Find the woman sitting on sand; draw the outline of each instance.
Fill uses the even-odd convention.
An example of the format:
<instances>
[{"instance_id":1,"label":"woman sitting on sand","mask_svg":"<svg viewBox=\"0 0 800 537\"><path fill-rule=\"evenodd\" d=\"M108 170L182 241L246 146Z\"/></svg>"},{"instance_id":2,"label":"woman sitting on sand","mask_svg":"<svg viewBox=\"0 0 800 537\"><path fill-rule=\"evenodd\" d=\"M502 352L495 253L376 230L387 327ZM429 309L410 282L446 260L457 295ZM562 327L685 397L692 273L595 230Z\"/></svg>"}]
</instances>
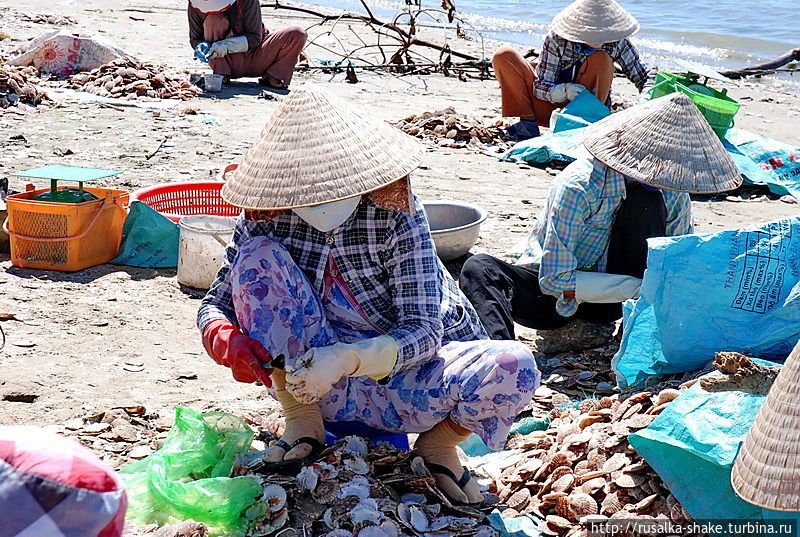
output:
<instances>
[{"instance_id":1,"label":"woman sitting on sand","mask_svg":"<svg viewBox=\"0 0 800 537\"><path fill-rule=\"evenodd\" d=\"M285 435L268 449L265 458L273 471L296 470L303 459L319 452L324 441L324 421L356 421L387 432L420 433L415 446L444 491L457 503L481 502L478 486L459 462L455 447L474 431L493 449L501 449L514 418L529 402L540 378L531 351L515 341L489 341L474 310L437 258L422 205L410 192L408 174L418 166L422 150L416 141L325 91L303 86L283 101L222 192L227 202L246 208L227 250L226 260L200 309L198 319L206 349L217 362L231 368L235 379L245 383L260 380L271 387L286 416Z\"/></svg>"},{"instance_id":2,"label":"woman sitting on sand","mask_svg":"<svg viewBox=\"0 0 800 537\"><path fill-rule=\"evenodd\" d=\"M268 32L263 25L259 0L190 0L188 7L190 42L199 57L207 58L214 73L222 75L228 79L244 77L259 77L259 84L277 89L286 89L291 81L294 69L307 38L305 31L298 26L288 27L273 33Z\"/></svg>"},{"instance_id":3,"label":"woman sitting on sand","mask_svg":"<svg viewBox=\"0 0 800 537\"><path fill-rule=\"evenodd\" d=\"M493 58L493 66L502 92L502 115L506 117L520 116L520 122L509 128L509 134L520 141L539 135L538 125L549 126L551 112L567 104L585 89L591 90L600 101L608 103L615 68L614 62L618 63L627 77L642 91L647 81L648 73L640 58L637 50L627 38L638 31L640 25L635 18L614 0L577 0L554 17L543 43L538 63L529 63L519 52L508 46L499 47Z\"/></svg>"}]
</instances>

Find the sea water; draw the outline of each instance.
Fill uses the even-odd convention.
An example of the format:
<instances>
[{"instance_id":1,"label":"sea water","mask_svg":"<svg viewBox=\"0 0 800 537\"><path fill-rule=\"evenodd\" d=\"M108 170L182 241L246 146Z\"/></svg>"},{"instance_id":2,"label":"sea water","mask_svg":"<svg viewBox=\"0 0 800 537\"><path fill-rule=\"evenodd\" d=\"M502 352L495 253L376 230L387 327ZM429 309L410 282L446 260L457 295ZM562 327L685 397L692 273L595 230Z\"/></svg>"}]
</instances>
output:
<instances>
[{"instance_id":1,"label":"sea water","mask_svg":"<svg viewBox=\"0 0 800 537\"><path fill-rule=\"evenodd\" d=\"M800 45L800 0L715 0L708 2L677 0L622 0L622 4L639 20L642 29L633 39L645 60L662 68L673 70L678 68L669 61L675 57L690 60L721 70L739 68L772 60ZM552 17L569 4L569 0L453 0L469 31L471 26L486 38L512 43L523 50L540 47ZM367 0L375 15L385 19L392 17L406 6L405 2L386 0ZM310 0L314 3L346 10L364 12L360 0ZM422 7L439 8L439 0L422 0ZM424 25L437 25L433 19L420 18ZM800 72L793 77L795 82L800 82ZM491 58L492 50L486 50L486 56Z\"/></svg>"}]
</instances>

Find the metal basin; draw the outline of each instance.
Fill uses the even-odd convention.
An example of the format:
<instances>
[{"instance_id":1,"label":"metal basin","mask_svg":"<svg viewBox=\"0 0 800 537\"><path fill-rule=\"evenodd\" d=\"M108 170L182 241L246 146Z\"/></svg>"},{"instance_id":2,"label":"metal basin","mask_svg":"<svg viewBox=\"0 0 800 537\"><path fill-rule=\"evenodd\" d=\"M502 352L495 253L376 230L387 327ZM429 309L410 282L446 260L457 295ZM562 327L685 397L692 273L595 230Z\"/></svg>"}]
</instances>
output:
<instances>
[{"instance_id":1,"label":"metal basin","mask_svg":"<svg viewBox=\"0 0 800 537\"><path fill-rule=\"evenodd\" d=\"M452 260L465 255L478 240L481 223L488 217L485 210L478 206L462 202L424 201L423 205L429 222L432 237L439 257L444 261Z\"/></svg>"}]
</instances>

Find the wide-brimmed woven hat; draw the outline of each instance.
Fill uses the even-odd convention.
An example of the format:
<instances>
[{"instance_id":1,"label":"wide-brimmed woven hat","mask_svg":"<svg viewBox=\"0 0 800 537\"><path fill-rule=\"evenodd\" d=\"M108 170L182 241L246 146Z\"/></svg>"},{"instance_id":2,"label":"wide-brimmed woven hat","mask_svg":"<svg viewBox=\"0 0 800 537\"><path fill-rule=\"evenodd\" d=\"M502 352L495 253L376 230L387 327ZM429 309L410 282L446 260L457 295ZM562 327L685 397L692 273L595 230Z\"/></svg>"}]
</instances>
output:
<instances>
[{"instance_id":1,"label":"wide-brimmed woven hat","mask_svg":"<svg viewBox=\"0 0 800 537\"><path fill-rule=\"evenodd\" d=\"M405 177L419 165L423 147L414 139L383 121L374 118L364 107L360 108L315 86L307 84L296 89L280 104L253 145L249 148L232 177L222 188L222 197L231 204L249 209L288 209L336 201L373 191Z\"/></svg>"},{"instance_id":2,"label":"wide-brimmed woven hat","mask_svg":"<svg viewBox=\"0 0 800 537\"><path fill-rule=\"evenodd\" d=\"M586 149L599 160L611 168L639 182L664 189L697 193L712 193L730 190L738 187L742 180L740 173L719 139L691 99L682 93L677 92L632 107L609 116L585 128L583 139Z\"/></svg>"},{"instance_id":3,"label":"wide-brimmed woven hat","mask_svg":"<svg viewBox=\"0 0 800 537\"><path fill-rule=\"evenodd\" d=\"M798 343L782 367L744 440L732 470L731 483L736 493L745 500L760 507L781 511L800 511L800 345Z\"/></svg>"},{"instance_id":4,"label":"wide-brimmed woven hat","mask_svg":"<svg viewBox=\"0 0 800 537\"><path fill-rule=\"evenodd\" d=\"M639 30L639 22L615 0L576 0L555 16L550 24L550 30L562 38L576 42L592 44L602 44L618 41L631 36Z\"/></svg>"},{"instance_id":5,"label":"wide-brimmed woven hat","mask_svg":"<svg viewBox=\"0 0 800 537\"><path fill-rule=\"evenodd\" d=\"M190 0L190 5L205 14L212 14L221 12L225 10L235 3L236 0Z\"/></svg>"}]
</instances>

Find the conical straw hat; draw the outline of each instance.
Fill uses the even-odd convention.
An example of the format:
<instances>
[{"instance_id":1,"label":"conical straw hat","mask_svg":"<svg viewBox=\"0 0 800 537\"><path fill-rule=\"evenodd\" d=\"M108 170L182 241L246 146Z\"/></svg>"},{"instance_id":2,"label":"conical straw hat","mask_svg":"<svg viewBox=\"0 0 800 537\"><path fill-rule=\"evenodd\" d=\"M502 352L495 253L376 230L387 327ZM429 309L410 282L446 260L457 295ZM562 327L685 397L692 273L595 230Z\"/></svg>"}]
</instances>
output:
<instances>
[{"instance_id":1,"label":"conical straw hat","mask_svg":"<svg viewBox=\"0 0 800 537\"><path fill-rule=\"evenodd\" d=\"M781 369L745 438L733 467L731 482L736 493L745 500L760 507L781 511L800 511L800 345L798 343Z\"/></svg>"},{"instance_id":2,"label":"conical straw hat","mask_svg":"<svg viewBox=\"0 0 800 537\"><path fill-rule=\"evenodd\" d=\"M609 116L585 128L583 142L588 151L609 167L639 182L664 189L697 193L709 193L727 191L738 187L742 181L740 173L719 139L690 98L679 91L632 107Z\"/></svg>"},{"instance_id":3,"label":"conical straw hat","mask_svg":"<svg viewBox=\"0 0 800 537\"><path fill-rule=\"evenodd\" d=\"M405 177L419 165L423 148L416 140L384 122L371 117L369 112L312 85L304 85L294 90L278 107L253 145L249 148L229 181L222 188L222 197L231 204L248 209L288 209L340 200L373 191Z\"/></svg>"},{"instance_id":4,"label":"conical straw hat","mask_svg":"<svg viewBox=\"0 0 800 537\"><path fill-rule=\"evenodd\" d=\"M563 38L571 41L590 44L601 44L618 41L631 36L639 30L639 22L615 0L577 0L564 9L553 18L550 27L551 31Z\"/></svg>"}]
</instances>

